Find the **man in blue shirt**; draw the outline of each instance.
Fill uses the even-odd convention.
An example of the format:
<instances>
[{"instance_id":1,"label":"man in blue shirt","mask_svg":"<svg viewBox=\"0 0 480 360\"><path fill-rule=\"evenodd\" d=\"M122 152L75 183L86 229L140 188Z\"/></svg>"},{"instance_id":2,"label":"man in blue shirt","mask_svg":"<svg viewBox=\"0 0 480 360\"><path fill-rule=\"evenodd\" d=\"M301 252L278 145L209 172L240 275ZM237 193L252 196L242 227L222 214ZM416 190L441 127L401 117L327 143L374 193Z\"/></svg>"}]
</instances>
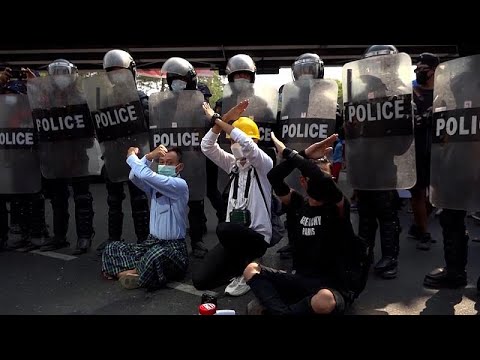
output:
<instances>
[{"instance_id":1,"label":"man in blue shirt","mask_svg":"<svg viewBox=\"0 0 480 360\"><path fill-rule=\"evenodd\" d=\"M144 191L151 200L150 219L150 234L145 242L138 244L126 244L122 242L113 242L107 245L102 256L102 271L105 276L111 279L117 277L124 288L131 289L140 287L155 288L163 286L170 280L178 280L184 277L188 264L188 254L185 240L187 209L189 194L187 182L178 175L183 168L181 149L175 148L167 149L161 145L140 159L138 158L139 148L131 147L127 152L127 162L131 168L130 179L137 187ZM158 173L151 170L153 160L159 160Z\"/></svg>"}]
</instances>

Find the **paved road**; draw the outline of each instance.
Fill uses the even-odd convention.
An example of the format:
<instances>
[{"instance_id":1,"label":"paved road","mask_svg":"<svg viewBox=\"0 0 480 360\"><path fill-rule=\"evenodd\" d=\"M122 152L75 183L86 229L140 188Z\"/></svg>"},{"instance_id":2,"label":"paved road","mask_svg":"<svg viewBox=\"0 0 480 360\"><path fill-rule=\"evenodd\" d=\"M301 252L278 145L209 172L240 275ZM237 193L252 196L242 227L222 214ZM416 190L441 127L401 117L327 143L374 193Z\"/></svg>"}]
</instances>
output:
<instances>
[{"instance_id":1,"label":"paved road","mask_svg":"<svg viewBox=\"0 0 480 360\"><path fill-rule=\"evenodd\" d=\"M149 293L142 289L124 290L117 282L104 280L100 274L100 260L93 251L79 257L70 256L75 245L74 216L71 216L68 237L72 247L48 254L9 252L0 253L0 272L4 275L0 285L0 314L183 314L190 315L196 313L201 294L191 286L191 273L180 283L171 283L169 288ZM401 252L399 260L399 276L393 280L382 280L371 274L365 291L350 310L350 314L477 314L479 309L476 282L480 272L480 242L469 242L468 285L464 290L426 290L422 285L423 275L435 267L443 264L443 255L440 226L437 219L433 218L431 228L432 236L439 240L428 253L415 249L415 241L405 236L412 217L405 207L401 213L401 220L404 231L401 236ZM91 187L94 197L96 235L94 241L94 248L107 237L107 210L105 185L96 184ZM217 288L220 308L236 309L237 314L245 314L247 304L254 296L250 293L237 298L223 296L223 288ZM276 250L285 244L283 242L267 252L263 259L267 265L287 269L291 266L290 260L279 260ZM208 234L206 238L207 246L212 247L216 242L214 229L216 225L214 213L207 200ZM125 214L124 237L128 241L133 241L134 235L128 197L124 203ZM480 235L480 227L468 218L468 227L472 237ZM51 208L47 202L48 220L51 224ZM348 192L343 175L341 186ZM353 212L352 219L356 227L357 215ZM377 238L376 256L378 260L379 242ZM73 200L69 212L73 214ZM199 260L191 258L192 263Z\"/></svg>"}]
</instances>

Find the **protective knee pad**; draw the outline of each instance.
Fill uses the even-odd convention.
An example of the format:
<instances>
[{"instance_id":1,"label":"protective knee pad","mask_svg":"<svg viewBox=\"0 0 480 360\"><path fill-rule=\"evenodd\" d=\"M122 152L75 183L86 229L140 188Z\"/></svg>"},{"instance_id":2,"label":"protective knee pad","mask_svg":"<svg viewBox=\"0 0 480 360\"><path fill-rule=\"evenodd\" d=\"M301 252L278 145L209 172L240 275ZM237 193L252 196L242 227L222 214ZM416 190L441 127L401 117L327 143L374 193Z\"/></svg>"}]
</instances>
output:
<instances>
[{"instance_id":1,"label":"protective knee pad","mask_svg":"<svg viewBox=\"0 0 480 360\"><path fill-rule=\"evenodd\" d=\"M373 247L375 242L375 237L377 229L377 223L376 218L373 213L367 212L363 212L359 214L359 226L358 235L367 241L369 245Z\"/></svg>"},{"instance_id":2,"label":"protective knee pad","mask_svg":"<svg viewBox=\"0 0 480 360\"><path fill-rule=\"evenodd\" d=\"M122 203L125 198L125 194L123 193L118 193L120 194L113 193L115 194L109 194L107 197L107 203L109 207L109 211L112 209L116 209L116 210L120 209L120 213L122 209Z\"/></svg>"},{"instance_id":3,"label":"protective knee pad","mask_svg":"<svg viewBox=\"0 0 480 360\"><path fill-rule=\"evenodd\" d=\"M19 199L13 199L10 203L10 224L20 224L22 215L22 201Z\"/></svg>"},{"instance_id":4,"label":"protective knee pad","mask_svg":"<svg viewBox=\"0 0 480 360\"><path fill-rule=\"evenodd\" d=\"M92 209L93 212L93 198L90 192L83 194L78 194L74 195L74 197L75 207L81 209Z\"/></svg>"},{"instance_id":5,"label":"protective knee pad","mask_svg":"<svg viewBox=\"0 0 480 360\"><path fill-rule=\"evenodd\" d=\"M29 215L30 221L30 229L32 237L40 237L44 235L46 236L47 228L46 229L45 210L45 199L42 193L38 193L32 195L30 203Z\"/></svg>"},{"instance_id":6,"label":"protective knee pad","mask_svg":"<svg viewBox=\"0 0 480 360\"><path fill-rule=\"evenodd\" d=\"M86 193L88 194L76 195L74 199L75 201L75 213L77 236L80 238L89 238L93 236L93 219L94 213L92 204L93 200L91 193Z\"/></svg>"},{"instance_id":7,"label":"protective knee pad","mask_svg":"<svg viewBox=\"0 0 480 360\"><path fill-rule=\"evenodd\" d=\"M148 200L147 196L143 193L139 194L135 194L131 199L131 202L132 212L139 211L149 211L148 204Z\"/></svg>"}]
</instances>

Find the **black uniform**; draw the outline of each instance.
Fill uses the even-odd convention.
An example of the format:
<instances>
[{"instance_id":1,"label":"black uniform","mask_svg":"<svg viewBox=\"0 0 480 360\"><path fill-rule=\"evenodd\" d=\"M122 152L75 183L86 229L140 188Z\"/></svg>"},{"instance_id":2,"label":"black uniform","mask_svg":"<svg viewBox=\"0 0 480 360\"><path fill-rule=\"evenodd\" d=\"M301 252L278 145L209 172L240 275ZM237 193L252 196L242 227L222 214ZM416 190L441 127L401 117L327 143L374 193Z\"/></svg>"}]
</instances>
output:
<instances>
[{"instance_id":1,"label":"black uniform","mask_svg":"<svg viewBox=\"0 0 480 360\"><path fill-rule=\"evenodd\" d=\"M442 228L444 251L445 267L436 269L425 276L424 281L424 285L434 288L455 288L467 285L466 266L468 259L468 242L469 238L465 223L466 211L462 210L444 209L440 215L440 224ZM471 79L475 79L475 74L469 72L465 72L451 80L450 86L458 108L462 108L465 101L468 100L478 103L478 100L469 98L462 98L463 93L469 94L476 93L471 89L467 88L471 86L479 86ZM447 164L451 167L453 176L461 171L464 164L456 162ZM480 289L480 277L476 285Z\"/></svg>"},{"instance_id":2,"label":"black uniform","mask_svg":"<svg viewBox=\"0 0 480 360\"><path fill-rule=\"evenodd\" d=\"M9 244L9 248L15 249L19 248L23 248L27 251L39 247L44 241L48 237L48 233L45 220L45 200L43 192L32 194L0 195L0 251L7 246L8 232L19 237L15 242ZM0 89L1 94L7 93L26 94L26 87L23 81L9 81L5 86ZM8 217L7 202L10 202L10 227Z\"/></svg>"},{"instance_id":3,"label":"black uniform","mask_svg":"<svg viewBox=\"0 0 480 360\"><path fill-rule=\"evenodd\" d=\"M400 201L397 190L356 190L358 202L359 224L358 235L366 240L369 245L369 258L373 263L373 252L377 227L380 226L380 233L382 257L374 267L375 272L383 278L396 278L397 271L399 248L400 222L398 216ZM389 149L390 156L385 154L385 150L372 147L364 150L370 152L370 162L371 166L382 171L382 177L386 183L395 186L397 182L397 169L393 159L395 155L406 153L412 142L406 138L405 142L396 142L397 147ZM389 89L379 78L369 75L365 75L360 78L368 86L358 98L363 100L368 98L367 94L374 93L376 98L386 97ZM356 166L355 173L365 172L366 177L373 176L365 168L365 164L347 164L350 172ZM400 83L392 88L396 88L404 84Z\"/></svg>"},{"instance_id":4,"label":"black uniform","mask_svg":"<svg viewBox=\"0 0 480 360\"><path fill-rule=\"evenodd\" d=\"M124 189L124 182L119 182L115 183L110 181L106 173L106 186L108 195L107 202L109 207L108 216L108 231L109 237L107 241L102 243L96 250L101 254L107 243L111 241L121 241L123 226L123 219L124 215L122 209L122 203L126 196ZM126 181L129 190L133 221L138 243L142 242L147 239L149 232L149 214L148 199L145 193L137 187L130 181ZM148 97L143 91L137 90L143 109L148 129L149 119L149 112Z\"/></svg>"}]
</instances>

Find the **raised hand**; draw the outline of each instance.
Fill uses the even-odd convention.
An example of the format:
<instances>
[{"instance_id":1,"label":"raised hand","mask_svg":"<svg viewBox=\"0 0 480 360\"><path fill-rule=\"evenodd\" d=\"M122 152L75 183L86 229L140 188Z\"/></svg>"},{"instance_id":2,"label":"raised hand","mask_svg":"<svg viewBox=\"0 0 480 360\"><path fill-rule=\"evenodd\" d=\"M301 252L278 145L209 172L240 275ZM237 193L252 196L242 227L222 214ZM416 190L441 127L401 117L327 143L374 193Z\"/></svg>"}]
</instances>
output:
<instances>
[{"instance_id":1,"label":"raised hand","mask_svg":"<svg viewBox=\"0 0 480 360\"><path fill-rule=\"evenodd\" d=\"M271 133L271 138L277 150L278 154L282 154L284 149L286 148L285 144L277 138L276 137L273 131Z\"/></svg>"},{"instance_id":2,"label":"raised hand","mask_svg":"<svg viewBox=\"0 0 480 360\"><path fill-rule=\"evenodd\" d=\"M305 152L308 158L313 159L318 159L322 157L327 155L329 151L331 151L332 146L338 138L338 134L334 134L319 142L313 144L306 149Z\"/></svg>"},{"instance_id":3,"label":"raised hand","mask_svg":"<svg viewBox=\"0 0 480 360\"><path fill-rule=\"evenodd\" d=\"M249 104L249 100L245 99L235 106L228 111L222 118L223 121L228 123L232 120L234 121L238 119L248 106Z\"/></svg>"}]
</instances>

